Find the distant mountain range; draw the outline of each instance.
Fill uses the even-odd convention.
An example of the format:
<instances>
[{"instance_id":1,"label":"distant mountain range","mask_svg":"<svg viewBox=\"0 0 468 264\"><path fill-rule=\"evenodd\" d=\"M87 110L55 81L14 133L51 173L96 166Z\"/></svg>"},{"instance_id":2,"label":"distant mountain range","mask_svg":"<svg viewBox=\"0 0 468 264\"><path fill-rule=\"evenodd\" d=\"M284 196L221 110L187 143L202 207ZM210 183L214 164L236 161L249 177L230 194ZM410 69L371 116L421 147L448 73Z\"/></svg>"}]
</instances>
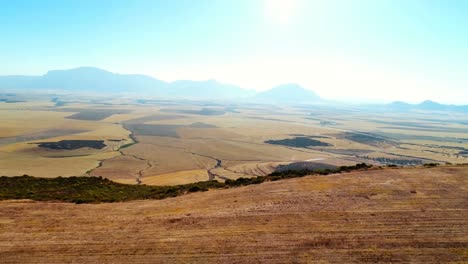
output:
<instances>
[{"instance_id":1,"label":"distant mountain range","mask_svg":"<svg viewBox=\"0 0 468 264\"><path fill-rule=\"evenodd\" d=\"M249 97L255 94L254 90L243 89L234 85L223 84L214 80L202 81L191 81L187 80L171 82L171 83L160 80L144 75L118 74L106 71L98 68L88 67L81 67L68 70L58 70L50 71L42 76L0 76L0 89L39 90L61 90L78 92L119 93L143 94L151 96L172 97L178 97L198 99L225 98L223 99Z\"/></svg>"},{"instance_id":2,"label":"distant mountain range","mask_svg":"<svg viewBox=\"0 0 468 264\"><path fill-rule=\"evenodd\" d=\"M152 97L198 99L208 100L213 99L241 99L249 101L272 103L299 103L324 102L317 94L310 90L293 83L276 86L269 90L257 93L253 90L244 89L234 85L220 83L215 80L198 81L182 80L171 82L167 82L145 75L113 73L102 69L91 67L81 67L68 70L52 70L41 76L0 76L0 91L14 90L19 91L66 91L80 93L129 94L142 95ZM447 105L428 100L418 104L411 104L399 101L382 106L389 111L410 111L414 110L437 111L455 111L468 113L468 106Z\"/></svg>"},{"instance_id":3,"label":"distant mountain range","mask_svg":"<svg viewBox=\"0 0 468 264\"><path fill-rule=\"evenodd\" d=\"M418 104L411 104L404 102L400 101L396 101L386 105L386 108L393 111L409 111L413 110L436 111L449 111L464 112L468 113L468 105L453 105L441 104L430 100L426 100Z\"/></svg>"},{"instance_id":4,"label":"distant mountain range","mask_svg":"<svg viewBox=\"0 0 468 264\"><path fill-rule=\"evenodd\" d=\"M125 75L112 73L101 69L89 67L81 67L76 69L66 70L58 70L50 71L41 76L0 76L0 87L4 89L26 89L53 90L82 91L97 91L105 93L112 92L152 91L157 91L165 87L168 83L143 75Z\"/></svg>"}]
</instances>

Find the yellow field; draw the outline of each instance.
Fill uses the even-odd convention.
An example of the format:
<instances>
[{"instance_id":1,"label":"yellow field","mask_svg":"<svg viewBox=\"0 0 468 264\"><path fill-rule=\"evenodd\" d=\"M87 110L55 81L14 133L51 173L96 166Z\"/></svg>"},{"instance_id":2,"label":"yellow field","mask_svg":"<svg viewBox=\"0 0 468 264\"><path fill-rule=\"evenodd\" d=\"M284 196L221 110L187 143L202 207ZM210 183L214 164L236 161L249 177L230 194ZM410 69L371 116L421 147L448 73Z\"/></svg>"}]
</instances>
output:
<instances>
[{"instance_id":1,"label":"yellow field","mask_svg":"<svg viewBox=\"0 0 468 264\"><path fill-rule=\"evenodd\" d=\"M372 115L364 111L351 111L328 108L312 108L308 110L290 107L250 106L238 105L235 111L217 115L206 115L189 112L202 108L196 104L174 102L172 106L153 104L145 105L134 103L130 100L111 100L115 105L94 105L83 100L55 108L52 103L43 101L13 104L0 104L0 121L2 125L0 132L0 175L12 176L26 174L44 177L83 175L101 176L123 182L136 183L138 178L145 184L179 184L197 181L211 176L218 180L264 175L273 172L278 165L299 162L320 162L339 166L362 162L378 165L385 159L396 162L415 161L419 162L458 163L468 163L468 155L463 154L463 149L468 150L468 125L439 121L426 121L441 117L420 113L407 114L397 113ZM71 150L42 148L37 145L42 142L58 142L62 140L103 140L105 147L100 149L85 147ZM264 141L292 139L297 137L306 137L331 145L327 146L298 147L268 144ZM81 120L69 118L82 112L86 113ZM464 116L452 115L455 120L463 120Z\"/></svg>"},{"instance_id":2,"label":"yellow field","mask_svg":"<svg viewBox=\"0 0 468 264\"><path fill-rule=\"evenodd\" d=\"M208 174L206 170L189 170L185 171L180 171L172 173L162 174L152 176L150 175L142 177L142 183L148 185L157 185L161 186L168 185L175 185L192 183L201 181L205 181L209 180ZM135 179L114 179L114 181L122 183L131 184L135 184Z\"/></svg>"},{"instance_id":3,"label":"yellow field","mask_svg":"<svg viewBox=\"0 0 468 264\"><path fill-rule=\"evenodd\" d=\"M64 118L74 113L65 112L22 110L1 110L0 117L1 126L0 137L4 139L6 143L0 142L0 175L12 176L25 174L43 177L70 176L83 175L88 171L98 166L99 162L119 155L118 147L132 141L128 138L129 132L120 125L111 123L69 119ZM38 147L37 143L46 142L56 142L62 140L75 140L104 140L107 146L103 149L83 148L72 150L52 150ZM55 136L57 131L62 131L69 134ZM109 139L123 141L109 141Z\"/></svg>"}]
</instances>

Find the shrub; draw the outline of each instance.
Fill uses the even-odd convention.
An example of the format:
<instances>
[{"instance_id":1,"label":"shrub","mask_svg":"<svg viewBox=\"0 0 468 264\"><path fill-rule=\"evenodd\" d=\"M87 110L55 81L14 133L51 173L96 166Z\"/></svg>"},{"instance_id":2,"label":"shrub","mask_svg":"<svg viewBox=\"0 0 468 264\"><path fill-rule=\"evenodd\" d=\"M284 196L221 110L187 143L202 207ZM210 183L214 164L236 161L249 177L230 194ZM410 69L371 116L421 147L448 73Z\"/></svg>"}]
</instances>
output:
<instances>
[{"instance_id":1,"label":"shrub","mask_svg":"<svg viewBox=\"0 0 468 264\"><path fill-rule=\"evenodd\" d=\"M79 204L84 203L117 202L141 199L161 199L178 196L188 192L193 192L206 191L211 188L216 189L243 186L262 183L266 181L275 181L283 179L292 178L303 177L307 175L326 175L339 172L370 168L372 166L363 163L352 166L343 166L335 170L326 169L318 170L291 170L279 172L274 172L269 175L249 178L239 178L235 180L227 179L224 183L214 180L190 184L171 186L156 186L120 184L105 178L99 177L68 177L46 178L37 178L27 175L15 177L0 177L0 200L11 199L28 199L44 201L62 201L71 202Z\"/></svg>"},{"instance_id":2,"label":"shrub","mask_svg":"<svg viewBox=\"0 0 468 264\"><path fill-rule=\"evenodd\" d=\"M204 191L208 191L208 188L204 187L205 186L200 186L196 184L192 186L188 189L188 192L193 192Z\"/></svg>"}]
</instances>

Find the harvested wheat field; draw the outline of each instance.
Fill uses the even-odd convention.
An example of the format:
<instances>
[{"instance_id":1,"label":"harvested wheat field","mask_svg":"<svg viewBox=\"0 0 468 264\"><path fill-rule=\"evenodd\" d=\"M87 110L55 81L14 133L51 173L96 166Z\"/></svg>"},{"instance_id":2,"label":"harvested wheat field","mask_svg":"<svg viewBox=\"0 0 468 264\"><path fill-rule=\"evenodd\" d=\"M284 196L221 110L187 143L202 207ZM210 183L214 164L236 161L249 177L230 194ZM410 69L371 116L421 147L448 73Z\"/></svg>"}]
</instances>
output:
<instances>
[{"instance_id":1,"label":"harvested wheat field","mask_svg":"<svg viewBox=\"0 0 468 264\"><path fill-rule=\"evenodd\" d=\"M207 263L221 262L228 263L312 263L388 262L413 263L466 263L468 259L468 166L445 166L434 168L383 169L324 176L311 176L223 190L213 190L161 200L153 200L119 203L77 205L68 203L17 201L2 201L0 209L0 257L3 263L160 263L164 262Z\"/></svg>"}]
</instances>

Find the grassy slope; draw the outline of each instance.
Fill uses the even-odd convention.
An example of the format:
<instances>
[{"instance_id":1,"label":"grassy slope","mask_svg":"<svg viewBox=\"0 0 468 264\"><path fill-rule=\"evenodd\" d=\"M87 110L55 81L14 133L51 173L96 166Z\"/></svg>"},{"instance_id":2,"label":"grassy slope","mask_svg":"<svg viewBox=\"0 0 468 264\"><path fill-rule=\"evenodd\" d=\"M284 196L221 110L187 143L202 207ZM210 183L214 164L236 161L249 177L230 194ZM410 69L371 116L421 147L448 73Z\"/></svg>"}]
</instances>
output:
<instances>
[{"instance_id":1,"label":"grassy slope","mask_svg":"<svg viewBox=\"0 0 468 264\"><path fill-rule=\"evenodd\" d=\"M467 204L468 166L441 166L434 168L388 168L380 170L357 171L320 177L307 177L276 181L243 187L189 194L171 199L76 205L71 203L16 201L0 201L0 242L0 255L3 263L258 263L465 263L468 258L468 209Z\"/></svg>"}]
</instances>

